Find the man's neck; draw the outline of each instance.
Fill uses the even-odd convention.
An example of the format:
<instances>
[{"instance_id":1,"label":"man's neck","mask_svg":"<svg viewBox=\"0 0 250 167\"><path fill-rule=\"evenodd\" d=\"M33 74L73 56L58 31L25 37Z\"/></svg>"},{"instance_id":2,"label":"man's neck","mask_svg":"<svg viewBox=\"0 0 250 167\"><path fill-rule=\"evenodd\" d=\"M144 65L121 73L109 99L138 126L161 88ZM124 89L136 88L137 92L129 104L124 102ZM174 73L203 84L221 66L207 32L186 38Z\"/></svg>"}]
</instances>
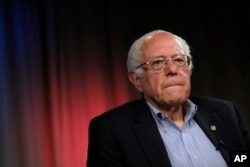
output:
<instances>
[{"instance_id":1,"label":"man's neck","mask_svg":"<svg viewBox=\"0 0 250 167\"><path fill-rule=\"evenodd\" d=\"M168 118L172 120L180 129L183 129L184 125L184 118L185 114L183 110L182 106L176 108L172 108L168 110L163 110L162 112L168 116Z\"/></svg>"}]
</instances>

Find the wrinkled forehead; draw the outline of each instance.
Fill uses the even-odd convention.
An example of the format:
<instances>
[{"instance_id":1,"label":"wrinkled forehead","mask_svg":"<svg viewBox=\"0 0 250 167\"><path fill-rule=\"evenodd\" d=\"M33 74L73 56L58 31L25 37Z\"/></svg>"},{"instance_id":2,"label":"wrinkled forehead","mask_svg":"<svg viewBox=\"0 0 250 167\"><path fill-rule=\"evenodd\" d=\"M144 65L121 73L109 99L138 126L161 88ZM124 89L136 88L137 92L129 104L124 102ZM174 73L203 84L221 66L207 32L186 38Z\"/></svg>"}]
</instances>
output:
<instances>
[{"instance_id":1,"label":"wrinkled forehead","mask_svg":"<svg viewBox=\"0 0 250 167\"><path fill-rule=\"evenodd\" d=\"M182 50L181 43L177 40L173 34L166 32L161 32L159 33L150 35L145 37L140 49L141 56L145 56L150 53L152 54L153 53L157 51L160 52L164 50L166 51L166 50L170 52L171 55L171 52L183 52Z\"/></svg>"}]
</instances>

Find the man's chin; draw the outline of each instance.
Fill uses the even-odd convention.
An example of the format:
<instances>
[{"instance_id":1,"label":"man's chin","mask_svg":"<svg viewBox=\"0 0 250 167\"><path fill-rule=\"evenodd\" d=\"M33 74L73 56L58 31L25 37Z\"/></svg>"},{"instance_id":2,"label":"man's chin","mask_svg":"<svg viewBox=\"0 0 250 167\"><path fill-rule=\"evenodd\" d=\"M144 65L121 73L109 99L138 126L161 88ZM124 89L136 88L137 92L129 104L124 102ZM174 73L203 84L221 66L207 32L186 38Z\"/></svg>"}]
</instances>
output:
<instances>
[{"instance_id":1,"label":"man's chin","mask_svg":"<svg viewBox=\"0 0 250 167\"><path fill-rule=\"evenodd\" d=\"M168 99L164 100L164 104L165 103L172 106L181 105L185 102L186 102L187 98L186 96L173 96L170 98L166 98Z\"/></svg>"}]
</instances>

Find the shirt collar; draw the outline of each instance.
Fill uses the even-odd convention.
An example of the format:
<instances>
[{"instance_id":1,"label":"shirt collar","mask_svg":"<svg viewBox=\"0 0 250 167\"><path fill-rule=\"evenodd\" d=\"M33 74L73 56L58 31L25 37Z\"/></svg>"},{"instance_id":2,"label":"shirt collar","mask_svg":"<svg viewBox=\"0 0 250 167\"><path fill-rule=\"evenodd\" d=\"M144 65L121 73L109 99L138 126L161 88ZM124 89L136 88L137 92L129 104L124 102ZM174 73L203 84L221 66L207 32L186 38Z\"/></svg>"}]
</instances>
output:
<instances>
[{"instance_id":1,"label":"shirt collar","mask_svg":"<svg viewBox=\"0 0 250 167\"><path fill-rule=\"evenodd\" d=\"M187 99L187 100L183 105L184 110L185 114L184 119L185 123L189 121L189 120L193 118L193 117L197 111L197 107L191 100ZM156 117L158 119L168 118L168 116L167 115L163 113L152 105L150 102L146 101L146 102L149 107L151 111Z\"/></svg>"}]
</instances>

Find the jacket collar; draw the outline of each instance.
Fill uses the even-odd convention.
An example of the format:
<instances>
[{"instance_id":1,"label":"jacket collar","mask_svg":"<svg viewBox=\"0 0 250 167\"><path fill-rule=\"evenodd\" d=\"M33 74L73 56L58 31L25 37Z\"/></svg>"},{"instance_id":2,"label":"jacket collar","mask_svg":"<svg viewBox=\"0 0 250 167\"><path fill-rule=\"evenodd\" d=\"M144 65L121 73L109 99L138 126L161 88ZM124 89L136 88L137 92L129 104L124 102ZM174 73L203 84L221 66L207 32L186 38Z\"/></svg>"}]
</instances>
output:
<instances>
[{"instance_id":1,"label":"jacket collar","mask_svg":"<svg viewBox=\"0 0 250 167\"><path fill-rule=\"evenodd\" d=\"M141 100L139 105L135 108L136 112L135 112L133 128L134 131L136 136L145 152L146 156L151 164L155 167L164 166L171 166L169 158L163 142L162 140L156 124L145 101L146 100Z\"/></svg>"},{"instance_id":2,"label":"jacket collar","mask_svg":"<svg viewBox=\"0 0 250 167\"><path fill-rule=\"evenodd\" d=\"M195 114L194 118L195 120L210 140L215 146L218 151L219 149L221 153L227 163L229 163L229 155L227 149L227 138L225 132L224 127L220 119L216 113L210 113L206 112L198 107L197 113Z\"/></svg>"}]
</instances>

